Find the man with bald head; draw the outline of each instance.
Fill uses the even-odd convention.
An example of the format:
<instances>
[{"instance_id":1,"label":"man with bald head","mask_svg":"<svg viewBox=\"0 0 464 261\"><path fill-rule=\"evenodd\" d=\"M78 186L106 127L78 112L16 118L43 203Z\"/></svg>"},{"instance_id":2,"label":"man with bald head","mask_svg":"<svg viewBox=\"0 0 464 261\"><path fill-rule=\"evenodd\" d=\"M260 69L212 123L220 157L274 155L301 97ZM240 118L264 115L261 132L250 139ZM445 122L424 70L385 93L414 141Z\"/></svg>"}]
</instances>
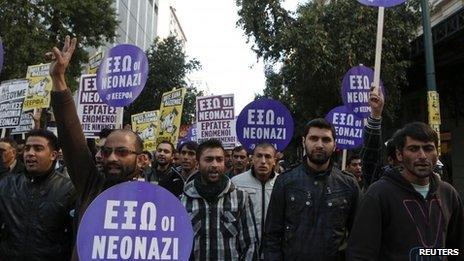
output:
<instances>
[{"instance_id":1,"label":"man with bald head","mask_svg":"<svg viewBox=\"0 0 464 261\"><path fill-rule=\"evenodd\" d=\"M69 174L76 189L78 194L79 206L76 210L77 222L79 223L86 209L96 196L106 189L122 182L138 179L143 159L143 143L139 136L130 130L114 130L107 138L100 150L103 163L103 170L99 172L92 155L88 148L78 116L71 92L67 86L65 79L65 73L70 61L76 45L76 39L71 39L66 37L63 49L53 48L53 52L48 54L53 60L50 66L50 74L53 82L52 97L52 103L56 120L60 141L63 151L64 158L67 165ZM77 260L76 250L74 251L73 260Z\"/></svg>"},{"instance_id":2,"label":"man with bald head","mask_svg":"<svg viewBox=\"0 0 464 261\"><path fill-rule=\"evenodd\" d=\"M5 167L5 172L8 173L16 174L24 172L25 168L25 167L22 161L18 160L17 159L17 143L10 137L6 137L1 139L0 140L0 159ZM3 177L5 173L1 173L1 177Z\"/></svg>"}]
</instances>

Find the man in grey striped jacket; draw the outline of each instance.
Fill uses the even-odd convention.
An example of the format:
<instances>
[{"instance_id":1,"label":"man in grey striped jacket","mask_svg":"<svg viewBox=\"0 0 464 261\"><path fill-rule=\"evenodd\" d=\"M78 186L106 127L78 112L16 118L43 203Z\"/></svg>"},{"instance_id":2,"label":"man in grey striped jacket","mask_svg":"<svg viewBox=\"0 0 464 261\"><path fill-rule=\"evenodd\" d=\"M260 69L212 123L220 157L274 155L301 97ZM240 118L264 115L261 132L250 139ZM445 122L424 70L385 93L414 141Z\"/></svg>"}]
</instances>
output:
<instances>
[{"instance_id":1,"label":"man in grey striped jacket","mask_svg":"<svg viewBox=\"0 0 464 261\"><path fill-rule=\"evenodd\" d=\"M196 153L200 175L186 185L181 200L191 218L194 232L194 241L191 259L198 260L258 260L257 241L257 232L253 208L248 194L242 190L238 190L224 174L225 170L224 150L220 141L216 140L208 140L200 144Z\"/></svg>"}]
</instances>

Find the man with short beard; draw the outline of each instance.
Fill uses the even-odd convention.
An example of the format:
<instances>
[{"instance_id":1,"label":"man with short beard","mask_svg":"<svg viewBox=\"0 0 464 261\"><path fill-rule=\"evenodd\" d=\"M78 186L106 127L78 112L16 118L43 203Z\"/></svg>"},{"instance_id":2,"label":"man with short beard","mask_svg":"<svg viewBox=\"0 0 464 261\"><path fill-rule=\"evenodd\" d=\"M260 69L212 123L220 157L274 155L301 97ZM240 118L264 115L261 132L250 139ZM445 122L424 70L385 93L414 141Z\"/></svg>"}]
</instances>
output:
<instances>
[{"instance_id":1,"label":"man with short beard","mask_svg":"<svg viewBox=\"0 0 464 261\"><path fill-rule=\"evenodd\" d=\"M392 168L383 175L380 180L372 184L367 191L365 197L361 203L351 233L348 244L347 255L348 260L462 260L462 256L464 249L464 216L463 205L458 193L451 185L441 180L433 171L438 159L438 135L429 125L419 122L415 122L406 125L394 135L394 143L396 147L396 157L403 169ZM420 252L420 248L437 249L458 249L460 256L449 256L445 259L439 255L422 259Z\"/></svg>"},{"instance_id":2,"label":"man with short beard","mask_svg":"<svg viewBox=\"0 0 464 261\"><path fill-rule=\"evenodd\" d=\"M252 206L249 195L244 191L238 190L230 180L225 175L225 152L219 140L207 140L200 144L196 153L200 175L196 175L194 179L185 186L181 201L190 215L194 232L194 239L191 259L200 261L207 260L235 261L242 260L257 260L257 234Z\"/></svg>"},{"instance_id":3,"label":"man with short beard","mask_svg":"<svg viewBox=\"0 0 464 261\"><path fill-rule=\"evenodd\" d=\"M136 180L140 172L142 158L143 142L137 134L130 130L124 129L114 130L107 138L104 145L101 148L101 153L103 160L103 172L98 171L93 157L87 145L77 113L71 92L68 88L65 79L65 73L75 49L77 40L75 38L71 40L68 35L65 40L64 46L61 52L58 48L54 47L51 53L46 54L52 59L49 71L51 76L53 85L51 95L51 99L64 158L67 166L69 175L77 191L79 202L79 207L76 211L76 218L79 223L86 209L93 200L104 190L114 185L127 181ZM74 250L72 260L78 260L76 251Z\"/></svg>"},{"instance_id":4,"label":"man with short beard","mask_svg":"<svg viewBox=\"0 0 464 261\"><path fill-rule=\"evenodd\" d=\"M169 191L177 197L181 194L183 190L184 182L178 171L172 164L173 158L174 146L171 142L167 141L163 141L158 144L155 153L155 158L156 160L151 169L151 172L146 173L145 180L159 185Z\"/></svg>"},{"instance_id":5,"label":"man with short beard","mask_svg":"<svg viewBox=\"0 0 464 261\"><path fill-rule=\"evenodd\" d=\"M355 179L351 176L344 174L338 169L334 167L331 157L335 149L335 132L332 126L324 119L314 119L306 124L303 140L307 155L299 166L288 172L277 177L271 197L266 218L264 237L264 260L343 260L347 237L353 221L360 194L360 190Z\"/></svg>"}]
</instances>

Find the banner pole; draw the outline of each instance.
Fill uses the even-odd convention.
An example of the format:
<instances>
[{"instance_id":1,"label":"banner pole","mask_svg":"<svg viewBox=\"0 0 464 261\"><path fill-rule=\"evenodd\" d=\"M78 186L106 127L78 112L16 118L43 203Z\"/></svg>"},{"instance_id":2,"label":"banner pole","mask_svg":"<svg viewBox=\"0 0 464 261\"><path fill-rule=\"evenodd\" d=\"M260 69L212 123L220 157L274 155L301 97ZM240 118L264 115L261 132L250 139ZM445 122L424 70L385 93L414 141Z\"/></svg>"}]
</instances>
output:
<instances>
[{"instance_id":1,"label":"banner pole","mask_svg":"<svg viewBox=\"0 0 464 261\"><path fill-rule=\"evenodd\" d=\"M374 79L373 86L375 87L379 87L380 79L381 64L382 44L383 37L384 17L384 7L379 7L378 16L377 32L376 41L375 61L374 74ZM377 93L381 90L377 89Z\"/></svg>"},{"instance_id":2,"label":"banner pole","mask_svg":"<svg viewBox=\"0 0 464 261\"><path fill-rule=\"evenodd\" d=\"M340 168L344 171L346 167L347 154L347 150L345 149L343 149L342 164L342 168Z\"/></svg>"}]
</instances>

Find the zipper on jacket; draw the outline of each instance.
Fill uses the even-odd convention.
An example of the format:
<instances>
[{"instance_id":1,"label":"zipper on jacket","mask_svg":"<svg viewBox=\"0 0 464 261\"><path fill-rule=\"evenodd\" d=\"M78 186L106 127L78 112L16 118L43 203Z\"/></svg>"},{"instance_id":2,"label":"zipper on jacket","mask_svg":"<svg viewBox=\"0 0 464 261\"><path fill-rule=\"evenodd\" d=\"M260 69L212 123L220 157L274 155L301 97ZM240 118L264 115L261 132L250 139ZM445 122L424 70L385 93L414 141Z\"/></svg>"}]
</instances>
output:
<instances>
[{"instance_id":1,"label":"zipper on jacket","mask_svg":"<svg viewBox=\"0 0 464 261\"><path fill-rule=\"evenodd\" d=\"M260 230L261 236L261 242L263 239L264 232L265 214L265 183L262 183L261 181L262 189L262 203L261 208L262 206L261 217L261 232Z\"/></svg>"}]
</instances>

